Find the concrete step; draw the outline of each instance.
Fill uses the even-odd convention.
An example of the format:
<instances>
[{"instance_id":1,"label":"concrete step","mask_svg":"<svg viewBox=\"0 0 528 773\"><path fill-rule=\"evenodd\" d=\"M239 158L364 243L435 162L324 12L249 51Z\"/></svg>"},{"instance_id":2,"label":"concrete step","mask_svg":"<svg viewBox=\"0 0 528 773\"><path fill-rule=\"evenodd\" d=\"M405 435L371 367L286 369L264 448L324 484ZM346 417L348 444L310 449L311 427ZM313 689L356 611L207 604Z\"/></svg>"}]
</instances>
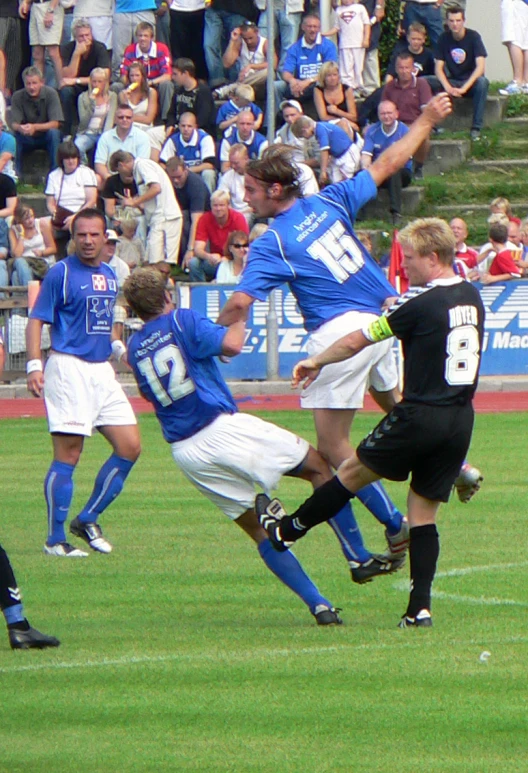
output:
<instances>
[{"instance_id":1,"label":"concrete step","mask_svg":"<svg viewBox=\"0 0 528 773\"><path fill-rule=\"evenodd\" d=\"M450 214L454 215L458 213L481 215L483 219L487 218L490 212L489 203L484 204L476 203L468 203L466 204L440 205L435 205L434 210L444 217ZM511 201L512 210L516 213L528 213L528 201Z\"/></svg>"},{"instance_id":2,"label":"concrete step","mask_svg":"<svg viewBox=\"0 0 528 773\"><path fill-rule=\"evenodd\" d=\"M520 169L528 169L528 158L509 158L511 159L473 160L467 165L468 171L477 172L481 172L493 170L499 170L504 172L513 171Z\"/></svg>"},{"instance_id":3,"label":"concrete step","mask_svg":"<svg viewBox=\"0 0 528 773\"><path fill-rule=\"evenodd\" d=\"M431 149L427 160L424 166L424 171L426 175L438 175L457 167L464 163L470 157L471 145L470 140L433 140L431 143Z\"/></svg>"},{"instance_id":4,"label":"concrete step","mask_svg":"<svg viewBox=\"0 0 528 773\"><path fill-rule=\"evenodd\" d=\"M18 198L20 202L29 206L34 210L36 217L41 217L49 214L46 208L46 201L43 193L21 193Z\"/></svg>"},{"instance_id":5,"label":"concrete step","mask_svg":"<svg viewBox=\"0 0 528 773\"><path fill-rule=\"evenodd\" d=\"M377 198L373 201L369 202L362 210L362 216L366 219L383 219L390 223L389 202L389 198L387 190L379 189ZM410 215L417 211L423 199L425 193L423 188L410 186L402 191L402 215ZM360 222L357 227L360 228Z\"/></svg>"},{"instance_id":6,"label":"concrete step","mask_svg":"<svg viewBox=\"0 0 528 773\"><path fill-rule=\"evenodd\" d=\"M468 130L472 128L473 108L473 101L469 98L453 99L453 113L443 122L442 127L450 131L459 131ZM486 103L484 118L484 127L490 127L502 121L504 117L506 107L507 99L497 96L488 96Z\"/></svg>"},{"instance_id":7,"label":"concrete step","mask_svg":"<svg viewBox=\"0 0 528 773\"><path fill-rule=\"evenodd\" d=\"M50 166L48 154L45 150L37 149L30 153L26 153L23 158L22 165L22 173L20 177L21 182L32 185L45 185Z\"/></svg>"},{"instance_id":8,"label":"concrete step","mask_svg":"<svg viewBox=\"0 0 528 773\"><path fill-rule=\"evenodd\" d=\"M512 127L517 128L521 128L525 127L528 128L528 116L519 116L515 117L508 117L504 119L505 124Z\"/></svg>"}]
</instances>

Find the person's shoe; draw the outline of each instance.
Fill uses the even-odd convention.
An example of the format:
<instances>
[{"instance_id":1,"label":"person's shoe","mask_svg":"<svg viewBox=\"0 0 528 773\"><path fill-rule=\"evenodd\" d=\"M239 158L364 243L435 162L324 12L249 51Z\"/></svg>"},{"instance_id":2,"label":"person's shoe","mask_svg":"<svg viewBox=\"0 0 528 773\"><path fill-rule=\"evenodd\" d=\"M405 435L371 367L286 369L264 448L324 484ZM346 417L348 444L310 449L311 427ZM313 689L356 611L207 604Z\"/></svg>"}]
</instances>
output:
<instances>
[{"instance_id":1,"label":"person's shoe","mask_svg":"<svg viewBox=\"0 0 528 773\"><path fill-rule=\"evenodd\" d=\"M321 626L342 625L343 621L338 614L341 610L337 608L330 608L324 605L319 605L314 609L313 615L317 624Z\"/></svg>"},{"instance_id":2,"label":"person's shoe","mask_svg":"<svg viewBox=\"0 0 528 773\"><path fill-rule=\"evenodd\" d=\"M402 523L400 531L395 535L390 535L385 529L385 535L388 545L388 549L382 554L384 558L390 561L404 558L409 548L409 527L407 518L403 517Z\"/></svg>"},{"instance_id":3,"label":"person's shoe","mask_svg":"<svg viewBox=\"0 0 528 773\"><path fill-rule=\"evenodd\" d=\"M111 552L113 548L110 542L104 538L101 528L97 523L81 523L77 516L70 524L70 532L74 535L82 539L95 551L107 554Z\"/></svg>"},{"instance_id":4,"label":"person's shoe","mask_svg":"<svg viewBox=\"0 0 528 773\"><path fill-rule=\"evenodd\" d=\"M512 80L505 88L499 89L498 93L502 96L508 96L522 93L522 89L521 85L514 80Z\"/></svg>"},{"instance_id":5,"label":"person's shoe","mask_svg":"<svg viewBox=\"0 0 528 773\"><path fill-rule=\"evenodd\" d=\"M255 510L260 524L267 533L270 541L276 551L283 552L289 549L293 543L283 541L280 529L280 524L281 520L286 514L281 502L277 498L272 500L265 494L261 494L256 495L255 504Z\"/></svg>"},{"instance_id":6,"label":"person's shoe","mask_svg":"<svg viewBox=\"0 0 528 773\"><path fill-rule=\"evenodd\" d=\"M59 647L60 641L54 637L45 635L36 629L30 627L26 630L22 630L11 627L8 631L9 641L12 649L44 649L50 647Z\"/></svg>"},{"instance_id":7,"label":"person's shoe","mask_svg":"<svg viewBox=\"0 0 528 773\"><path fill-rule=\"evenodd\" d=\"M466 462L462 467L459 474L454 483L455 488L459 499L462 503L466 503L479 491L481 482L483 481L483 477L479 469Z\"/></svg>"},{"instance_id":8,"label":"person's shoe","mask_svg":"<svg viewBox=\"0 0 528 773\"><path fill-rule=\"evenodd\" d=\"M399 570L403 565L405 561L405 554L400 558L392 559L388 559L385 555L375 554L367 561L362 563L358 562L349 562L352 580L358 584L363 584L371 581L376 577L391 574Z\"/></svg>"},{"instance_id":9,"label":"person's shoe","mask_svg":"<svg viewBox=\"0 0 528 773\"><path fill-rule=\"evenodd\" d=\"M393 226L396 227L400 227L402 223L403 219L401 214L396 212L392 212L391 215L391 221Z\"/></svg>"},{"instance_id":10,"label":"person's shoe","mask_svg":"<svg viewBox=\"0 0 528 773\"><path fill-rule=\"evenodd\" d=\"M398 627L404 629L414 627L432 627L433 623L430 611L426 609L421 609L414 618L406 615L403 616L398 624Z\"/></svg>"},{"instance_id":11,"label":"person's shoe","mask_svg":"<svg viewBox=\"0 0 528 773\"><path fill-rule=\"evenodd\" d=\"M413 173L413 178L416 180L422 180L424 179L424 175L423 166L419 166L417 167L416 167Z\"/></svg>"},{"instance_id":12,"label":"person's shoe","mask_svg":"<svg viewBox=\"0 0 528 773\"><path fill-rule=\"evenodd\" d=\"M521 88L522 92L522 94L527 95L528 93L528 83L523 83Z\"/></svg>"},{"instance_id":13,"label":"person's shoe","mask_svg":"<svg viewBox=\"0 0 528 773\"><path fill-rule=\"evenodd\" d=\"M471 129L470 133L470 137L473 142L476 142L480 141L481 137L480 130L478 129Z\"/></svg>"},{"instance_id":14,"label":"person's shoe","mask_svg":"<svg viewBox=\"0 0 528 773\"><path fill-rule=\"evenodd\" d=\"M88 553L75 547L67 542L62 542L51 546L45 544L43 550L45 554L53 556L72 558L88 557Z\"/></svg>"}]
</instances>

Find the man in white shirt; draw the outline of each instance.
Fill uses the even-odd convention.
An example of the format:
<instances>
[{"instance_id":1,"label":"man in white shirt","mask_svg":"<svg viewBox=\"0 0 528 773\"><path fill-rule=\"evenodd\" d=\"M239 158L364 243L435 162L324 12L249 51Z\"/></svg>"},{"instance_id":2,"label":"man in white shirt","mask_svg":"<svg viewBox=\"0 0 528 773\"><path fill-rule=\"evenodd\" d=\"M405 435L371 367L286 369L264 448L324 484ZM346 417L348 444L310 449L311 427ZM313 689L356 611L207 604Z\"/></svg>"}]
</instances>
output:
<instances>
[{"instance_id":1,"label":"man in white shirt","mask_svg":"<svg viewBox=\"0 0 528 773\"><path fill-rule=\"evenodd\" d=\"M109 160L113 153L119 150L127 151L135 157L149 159L151 148L148 136L143 130L133 125L133 109L128 105L122 105L117 108L115 119L116 127L103 133L98 140L95 155L95 170L98 180L98 188L102 189L106 180L110 175Z\"/></svg>"},{"instance_id":2,"label":"man in white shirt","mask_svg":"<svg viewBox=\"0 0 528 773\"><path fill-rule=\"evenodd\" d=\"M241 143L236 143L231 148L229 152L229 157L230 169L221 176L218 186L218 190L225 190L229 192L231 199L231 207L235 210L242 213L251 227L253 219L251 207L245 201L244 175L249 158L246 146Z\"/></svg>"}]
</instances>

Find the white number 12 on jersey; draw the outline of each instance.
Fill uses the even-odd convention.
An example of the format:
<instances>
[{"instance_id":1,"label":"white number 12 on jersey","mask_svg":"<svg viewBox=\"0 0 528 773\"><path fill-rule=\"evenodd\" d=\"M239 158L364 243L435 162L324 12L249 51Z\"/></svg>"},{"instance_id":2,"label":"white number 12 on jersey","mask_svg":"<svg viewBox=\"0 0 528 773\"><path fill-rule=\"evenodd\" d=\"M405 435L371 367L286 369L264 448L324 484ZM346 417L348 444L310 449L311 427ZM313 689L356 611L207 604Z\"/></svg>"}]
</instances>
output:
<instances>
[{"instance_id":1,"label":"white number 12 on jersey","mask_svg":"<svg viewBox=\"0 0 528 773\"><path fill-rule=\"evenodd\" d=\"M322 236L307 247L307 252L316 260L322 261L339 283L344 283L353 274L357 273L363 266L365 262L364 257L359 247L351 236L345 231L345 227L340 221L336 221Z\"/></svg>"},{"instance_id":2,"label":"white number 12 on jersey","mask_svg":"<svg viewBox=\"0 0 528 773\"><path fill-rule=\"evenodd\" d=\"M155 396L161 405L165 407L178 400L192 393L195 389L193 381L186 376L186 367L181 354L177 346L170 344L157 351L153 358L146 358L137 362L138 369L146 379ZM167 391L163 386L160 379L170 373Z\"/></svg>"}]
</instances>

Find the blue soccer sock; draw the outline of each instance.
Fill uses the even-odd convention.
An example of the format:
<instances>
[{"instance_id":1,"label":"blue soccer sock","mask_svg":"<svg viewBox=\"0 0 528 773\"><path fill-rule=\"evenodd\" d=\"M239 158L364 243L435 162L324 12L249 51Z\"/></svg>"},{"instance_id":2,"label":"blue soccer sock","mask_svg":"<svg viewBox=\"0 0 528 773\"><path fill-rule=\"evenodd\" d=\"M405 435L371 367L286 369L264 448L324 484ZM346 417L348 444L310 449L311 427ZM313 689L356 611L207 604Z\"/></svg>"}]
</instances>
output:
<instances>
[{"instance_id":1,"label":"blue soccer sock","mask_svg":"<svg viewBox=\"0 0 528 773\"><path fill-rule=\"evenodd\" d=\"M329 524L332 528L338 539L343 553L347 561L364 562L368 561L372 555L367 549L364 544L362 536L350 503L347 503L339 512L339 513L329 520Z\"/></svg>"},{"instance_id":2,"label":"blue soccer sock","mask_svg":"<svg viewBox=\"0 0 528 773\"><path fill-rule=\"evenodd\" d=\"M51 546L66 541L64 525L67 518L73 494L73 482L72 477L76 466L53 460L44 481L44 491L48 513L48 535L47 544Z\"/></svg>"},{"instance_id":3,"label":"blue soccer sock","mask_svg":"<svg viewBox=\"0 0 528 773\"><path fill-rule=\"evenodd\" d=\"M396 507L388 495L383 485L378 480L364 487L356 493L356 498L360 500L365 507L371 512L380 523L384 524L390 536L394 536L401 530L403 515Z\"/></svg>"},{"instance_id":4,"label":"blue soccer sock","mask_svg":"<svg viewBox=\"0 0 528 773\"><path fill-rule=\"evenodd\" d=\"M4 615L7 625L11 625L23 622L25 618L21 601L21 593L17 585L13 570L6 552L0 544L0 607Z\"/></svg>"},{"instance_id":5,"label":"blue soccer sock","mask_svg":"<svg viewBox=\"0 0 528 773\"><path fill-rule=\"evenodd\" d=\"M106 509L121 492L125 481L134 464L134 462L112 454L109 458L103 465L97 475L92 493L90 498L78 516L80 523L94 523L102 512Z\"/></svg>"},{"instance_id":6,"label":"blue soccer sock","mask_svg":"<svg viewBox=\"0 0 528 773\"><path fill-rule=\"evenodd\" d=\"M300 597L313 614L318 604L333 608L332 603L320 594L317 588L304 571L301 565L291 551L278 552L272 547L271 542L267 539L258 545L259 554L266 565L278 578L284 584Z\"/></svg>"}]
</instances>

